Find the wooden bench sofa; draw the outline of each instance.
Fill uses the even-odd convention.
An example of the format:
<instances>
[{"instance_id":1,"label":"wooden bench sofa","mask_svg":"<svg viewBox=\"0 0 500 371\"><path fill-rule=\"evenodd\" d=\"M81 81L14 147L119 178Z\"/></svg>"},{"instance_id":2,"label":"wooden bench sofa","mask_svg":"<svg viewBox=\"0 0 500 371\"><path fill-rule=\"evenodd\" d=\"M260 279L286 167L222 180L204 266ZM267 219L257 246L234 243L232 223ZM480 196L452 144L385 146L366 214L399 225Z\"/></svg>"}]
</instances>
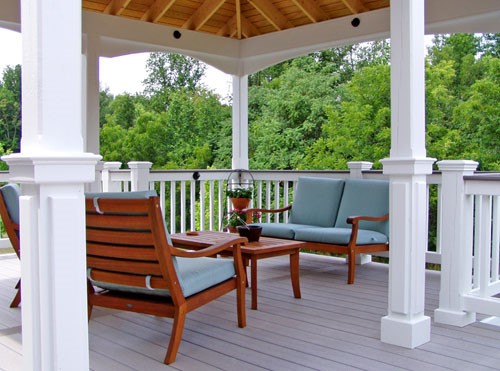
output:
<instances>
[{"instance_id":1,"label":"wooden bench sofa","mask_svg":"<svg viewBox=\"0 0 500 371\"><path fill-rule=\"evenodd\" d=\"M285 223L253 223L262 226L262 235L272 237L298 240L308 242L307 248L311 250L335 253L347 254L348 263L348 284L354 283L355 271L355 254L385 251L389 250L389 182L382 180L350 179L345 180L309 177L300 177L294 197L293 204L280 209L263 209L255 208L247 210L247 217L251 218L252 212L271 213L279 213L290 211L289 221Z\"/></svg>"}]
</instances>

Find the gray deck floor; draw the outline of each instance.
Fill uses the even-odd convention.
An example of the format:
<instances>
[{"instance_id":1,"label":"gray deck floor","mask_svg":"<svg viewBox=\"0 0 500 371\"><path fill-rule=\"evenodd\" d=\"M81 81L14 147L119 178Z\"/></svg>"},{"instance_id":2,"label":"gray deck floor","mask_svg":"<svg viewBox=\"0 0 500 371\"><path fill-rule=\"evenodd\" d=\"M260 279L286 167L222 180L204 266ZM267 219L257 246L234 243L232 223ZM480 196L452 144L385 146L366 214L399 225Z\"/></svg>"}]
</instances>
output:
<instances>
[{"instance_id":1,"label":"gray deck floor","mask_svg":"<svg viewBox=\"0 0 500 371\"><path fill-rule=\"evenodd\" d=\"M165 369L196 370L376 370L500 370L500 328L478 322L463 328L459 328L432 323L431 342L412 350L386 344L380 342L380 318L387 314L387 265L371 263L358 268L354 285L346 285L346 265L338 259L306 254L301 254L301 279L302 299L293 299L286 256L259 261L259 310L247 310L247 326L244 330L237 327L234 295L228 295L189 314L177 360L171 367L162 364L171 327L168 319L96 308L90 324L90 364L92 370L161 370ZM0 370L20 370L22 361L21 330L21 310L8 308L19 274L19 261L14 255L0 256ZM432 317L438 303L439 273L427 272L426 314ZM247 307L251 300L247 292Z\"/></svg>"}]
</instances>

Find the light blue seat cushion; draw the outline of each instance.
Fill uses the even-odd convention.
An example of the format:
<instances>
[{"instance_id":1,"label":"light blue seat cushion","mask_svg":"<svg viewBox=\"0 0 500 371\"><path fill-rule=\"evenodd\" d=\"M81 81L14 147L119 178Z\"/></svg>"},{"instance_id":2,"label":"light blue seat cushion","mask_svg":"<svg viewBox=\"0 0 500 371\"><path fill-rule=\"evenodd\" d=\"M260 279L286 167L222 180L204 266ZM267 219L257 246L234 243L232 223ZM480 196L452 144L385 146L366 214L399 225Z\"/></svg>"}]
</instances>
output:
<instances>
[{"instance_id":1,"label":"light blue seat cushion","mask_svg":"<svg viewBox=\"0 0 500 371\"><path fill-rule=\"evenodd\" d=\"M340 228L351 228L351 225L346 222L347 218L351 216L382 216L389 213L389 182L384 180L373 180L349 179L346 180L343 194L339 209L335 227ZM360 221L360 229L375 231L383 234L389 236L389 225L388 221L380 222L376 222Z\"/></svg>"},{"instance_id":2,"label":"light blue seat cushion","mask_svg":"<svg viewBox=\"0 0 500 371\"><path fill-rule=\"evenodd\" d=\"M178 275L183 293L185 297L190 296L231 278L235 275L234 264L233 260L227 259L218 259L205 257L199 258L189 258L177 257L178 269ZM169 290L165 289L150 289L132 286L115 284L106 282L92 281L94 285L100 288L105 289L138 294L143 294L159 296L170 296ZM91 271L89 277L91 280Z\"/></svg>"},{"instance_id":3,"label":"light blue seat cushion","mask_svg":"<svg viewBox=\"0 0 500 371\"><path fill-rule=\"evenodd\" d=\"M294 198L289 222L293 224L310 225L325 227L330 227L334 226L344 186L344 180L308 177L300 177Z\"/></svg>"},{"instance_id":4,"label":"light blue seat cushion","mask_svg":"<svg viewBox=\"0 0 500 371\"><path fill-rule=\"evenodd\" d=\"M295 230L303 228L311 228L311 225L306 225L287 223L254 223L251 225L257 225L262 227L262 236L279 238L286 239L295 239Z\"/></svg>"},{"instance_id":5,"label":"light blue seat cushion","mask_svg":"<svg viewBox=\"0 0 500 371\"><path fill-rule=\"evenodd\" d=\"M309 228L305 229L300 229L295 232L295 239L302 241L324 243L340 245L348 245L351 232L351 228ZM361 245L387 243L388 239L386 235L379 232L368 230L363 230L359 229L356 244Z\"/></svg>"},{"instance_id":6,"label":"light blue seat cushion","mask_svg":"<svg viewBox=\"0 0 500 371\"><path fill-rule=\"evenodd\" d=\"M200 258L187 258L177 257L179 276L183 293L185 297L195 294L235 276L234 262L232 259Z\"/></svg>"},{"instance_id":7,"label":"light blue seat cushion","mask_svg":"<svg viewBox=\"0 0 500 371\"><path fill-rule=\"evenodd\" d=\"M10 183L1 187L0 190L5 201L6 207L9 215L11 219L14 223L19 224L19 202L20 190L17 184Z\"/></svg>"}]
</instances>

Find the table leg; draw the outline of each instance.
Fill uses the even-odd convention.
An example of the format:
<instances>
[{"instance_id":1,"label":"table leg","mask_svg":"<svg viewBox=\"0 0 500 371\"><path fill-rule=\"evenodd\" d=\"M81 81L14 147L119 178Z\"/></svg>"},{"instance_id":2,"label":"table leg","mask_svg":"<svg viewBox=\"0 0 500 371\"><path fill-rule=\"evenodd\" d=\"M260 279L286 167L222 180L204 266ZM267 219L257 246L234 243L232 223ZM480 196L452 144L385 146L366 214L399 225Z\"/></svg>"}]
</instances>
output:
<instances>
[{"instance_id":1,"label":"table leg","mask_svg":"<svg viewBox=\"0 0 500 371\"><path fill-rule=\"evenodd\" d=\"M298 250L294 253L290 254L290 271L293 290L294 296L296 298L301 298L300 284L299 277L299 252Z\"/></svg>"},{"instance_id":2,"label":"table leg","mask_svg":"<svg viewBox=\"0 0 500 371\"><path fill-rule=\"evenodd\" d=\"M255 255L254 254L251 258L251 309L257 310L257 259Z\"/></svg>"}]
</instances>

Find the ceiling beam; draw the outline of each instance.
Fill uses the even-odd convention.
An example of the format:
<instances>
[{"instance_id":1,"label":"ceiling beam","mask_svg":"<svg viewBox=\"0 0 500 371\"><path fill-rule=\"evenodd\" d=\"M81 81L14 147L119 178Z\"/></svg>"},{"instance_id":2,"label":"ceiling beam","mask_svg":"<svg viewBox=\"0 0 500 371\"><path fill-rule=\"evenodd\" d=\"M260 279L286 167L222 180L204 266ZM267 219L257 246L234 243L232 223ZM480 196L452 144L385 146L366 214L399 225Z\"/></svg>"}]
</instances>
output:
<instances>
[{"instance_id":1,"label":"ceiling beam","mask_svg":"<svg viewBox=\"0 0 500 371\"><path fill-rule=\"evenodd\" d=\"M325 14L317 4L314 0L291 0L310 20L315 23L320 22L326 20Z\"/></svg>"},{"instance_id":2,"label":"ceiling beam","mask_svg":"<svg viewBox=\"0 0 500 371\"><path fill-rule=\"evenodd\" d=\"M241 14L241 34L240 38L244 37L247 38L254 36L257 36L261 34L259 30L245 17ZM236 14L227 22L225 26L220 29L216 34L220 36L225 36L236 37L238 32L237 27L237 19Z\"/></svg>"},{"instance_id":3,"label":"ceiling beam","mask_svg":"<svg viewBox=\"0 0 500 371\"><path fill-rule=\"evenodd\" d=\"M283 30L289 28L293 28L293 26L288 20L270 1L266 0L248 0L250 4L262 14L267 20L269 22L278 30Z\"/></svg>"},{"instance_id":4,"label":"ceiling beam","mask_svg":"<svg viewBox=\"0 0 500 371\"><path fill-rule=\"evenodd\" d=\"M194 30L199 30L225 2L225 0L205 0L202 4L193 14L183 25L182 28Z\"/></svg>"},{"instance_id":5,"label":"ceiling beam","mask_svg":"<svg viewBox=\"0 0 500 371\"><path fill-rule=\"evenodd\" d=\"M236 25L237 33L236 35L237 39L241 39L242 37L242 33L241 14L241 5L240 0L235 0L236 12Z\"/></svg>"},{"instance_id":6,"label":"ceiling beam","mask_svg":"<svg viewBox=\"0 0 500 371\"><path fill-rule=\"evenodd\" d=\"M356 14L364 12L369 11L369 10L364 3L363 0L342 0L343 3L349 8L352 13Z\"/></svg>"},{"instance_id":7,"label":"ceiling beam","mask_svg":"<svg viewBox=\"0 0 500 371\"><path fill-rule=\"evenodd\" d=\"M147 12L141 17L141 20L150 22L157 23L170 8L174 4L176 0L156 0L151 6Z\"/></svg>"},{"instance_id":8,"label":"ceiling beam","mask_svg":"<svg viewBox=\"0 0 500 371\"><path fill-rule=\"evenodd\" d=\"M120 15L123 11L128 5L131 1L132 0L112 0L106 7L104 11L105 14L116 15Z\"/></svg>"}]
</instances>

